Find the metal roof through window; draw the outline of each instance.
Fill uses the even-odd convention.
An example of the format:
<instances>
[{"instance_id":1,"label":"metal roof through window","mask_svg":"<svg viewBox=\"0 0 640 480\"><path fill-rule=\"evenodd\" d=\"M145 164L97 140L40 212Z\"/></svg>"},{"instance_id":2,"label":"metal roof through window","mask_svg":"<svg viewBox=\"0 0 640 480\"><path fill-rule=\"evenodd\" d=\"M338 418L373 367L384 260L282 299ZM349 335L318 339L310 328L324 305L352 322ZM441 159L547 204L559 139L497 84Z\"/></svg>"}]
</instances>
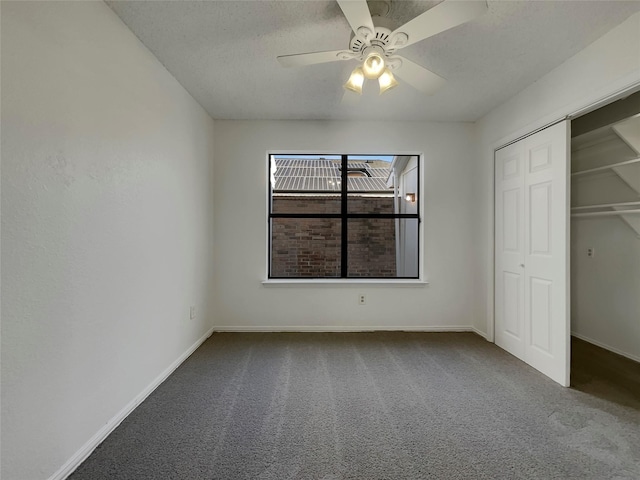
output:
<instances>
[{"instance_id":1,"label":"metal roof through window","mask_svg":"<svg viewBox=\"0 0 640 480\"><path fill-rule=\"evenodd\" d=\"M275 164L276 168L274 173L275 183L274 192L339 192L341 188L341 160L335 160L320 158L281 158L275 157ZM356 161L348 160L348 171L364 171L370 176L348 177L348 190L353 192L392 193L392 189L388 188L386 182L390 172L390 163L382 160Z\"/></svg>"}]
</instances>

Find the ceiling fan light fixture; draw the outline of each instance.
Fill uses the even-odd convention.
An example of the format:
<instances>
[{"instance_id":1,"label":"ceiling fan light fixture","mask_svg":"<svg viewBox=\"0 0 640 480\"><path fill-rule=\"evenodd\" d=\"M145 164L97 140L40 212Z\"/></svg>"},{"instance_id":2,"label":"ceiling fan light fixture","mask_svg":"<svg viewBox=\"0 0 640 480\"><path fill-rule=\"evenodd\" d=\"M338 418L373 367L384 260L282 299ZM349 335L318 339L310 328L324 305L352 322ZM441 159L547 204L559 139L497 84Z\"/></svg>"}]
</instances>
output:
<instances>
[{"instance_id":1,"label":"ceiling fan light fixture","mask_svg":"<svg viewBox=\"0 0 640 480\"><path fill-rule=\"evenodd\" d=\"M364 78L374 80L386 75L380 82L380 93L396 86L395 80L387 68L396 72L404 82L425 94L429 95L442 86L445 80L436 74L402 56L398 56L396 51L473 20L489 10L486 0L467 1L449 0L442 0L426 11L419 14L400 26L391 18L385 16L396 8L392 4L404 3L397 0L336 0L353 33L347 49L332 51L320 51L278 56L279 63L285 67L304 66L339 61L357 60L362 63L359 71L355 71L344 87L360 94L364 83Z\"/></svg>"},{"instance_id":2,"label":"ceiling fan light fixture","mask_svg":"<svg viewBox=\"0 0 640 480\"><path fill-rule=\"evenodd\" d=\"M364 61L362 68L364 73L364 76L368 79L378 79L383 73L386 67L385 62L383 57L380 53L376 52L371 52Z\"/></svg>"},{"instance_id":3,"label":"ceiling fan light fixture","mask_svg":"<svg viewBox=\"0 0 640 480\"><path fill-rule=\"evenodd\" d=\"M398 83L389 69L385 68L383 72L378 79L380 90L380 94L382 94L398 85Z\"/></svg>"},{"instance_id":4,"label":"ceiling fan light fixture","mask_svg":"<svg viewBox=\"0 0 640 480\"><path fill-rule=\"evenodd\" d=\"M362 94L362 89L365 77L362 67L356 67L351 74L348 80L344 85L345 89L353 91L359 94Z\"/></svg>"}]
</instances>

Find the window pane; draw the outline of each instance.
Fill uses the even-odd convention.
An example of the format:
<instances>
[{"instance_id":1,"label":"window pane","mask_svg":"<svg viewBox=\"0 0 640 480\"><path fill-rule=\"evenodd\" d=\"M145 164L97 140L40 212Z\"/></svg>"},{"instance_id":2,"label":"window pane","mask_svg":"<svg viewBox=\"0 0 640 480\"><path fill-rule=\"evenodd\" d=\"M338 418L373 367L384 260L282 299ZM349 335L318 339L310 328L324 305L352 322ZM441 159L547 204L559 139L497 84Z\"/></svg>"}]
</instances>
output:
<instances>
[{"instance_id":1,"label":"window pane","mask_svg":"<svg viewBox=\"0 0 640 480\"><path fill-rule=\"evenodd\" d=\"M273 218L271 222L271 277L307 277L311 278L326 277L341 277L341 219L295 218Z\"/></svg>"},{"instance_id":2,"label":"window pane","mask_svg":"<svg viewBox=\"0 0 640 480\"><path fill-rule=\"evenodd\" d=\"M319 156L301 155L297 157L273 155L270 161L272 193L271 213L341 213L341 156Z\"/></svg>"},{"instance_id":3,"label":"window pane","mask_svg":"<svg viewBox=\"0 0 640 480\"><path fill-rule=\"evenodd\" d=\"M379 159L371 157L355 156L348 156L348 180L347 184L348 196L348 213L383 213L390 214L394 213L393 183L389 183L392 157L383 157Z\"/></svg>"},{"instance_id":4,"label":"window pane","mask_svg":"<svg viewBox=\"0 0 640 480\"><path fill-rule=\"evenodd\" d=\"M350 219L348 225L348 277L418 278L418 219Z\"/></svg>"},{"instance_id":5,"label":"window pane","mask_svg":"<svg viewBox=\"0 0 640 480\"><path fill-rule=\"evenodd\" d=\"M414 155L401 155L393 157L382 157L378 160L373 159L349 156L348 201L348 213L386 213L417 214L419 201L418 166L418 157Z\"/></svg>"}]
</instances>

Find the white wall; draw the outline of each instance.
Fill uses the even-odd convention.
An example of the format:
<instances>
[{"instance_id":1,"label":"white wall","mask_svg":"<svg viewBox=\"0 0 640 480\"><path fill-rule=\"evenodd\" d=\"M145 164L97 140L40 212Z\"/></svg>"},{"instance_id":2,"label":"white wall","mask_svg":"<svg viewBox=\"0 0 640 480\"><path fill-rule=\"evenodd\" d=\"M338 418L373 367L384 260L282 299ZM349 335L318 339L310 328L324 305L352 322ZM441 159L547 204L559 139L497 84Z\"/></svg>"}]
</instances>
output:
<instances>
[{"instance_id":1,"label":"white wall","mask_svg":"<svg viewBox=\"0 0 640 480\"><path fill-rule=\"evenodd\" d=\"M476 309L472 297L474 289L470 266L476 253L471 206L477 202L472 196L473 172L470 167L474 154L472 125L465 124L296 121L215 121L215 254L216 258L215 281L216 327L259 329L280 328L305 329L416 328L470 326L475 322ZM425 287L317 286L291 287L266 287L260 283L266 276L267 248L267 154L268 150L290 150L316 152L377 153L423 152L425 156L424 222L425 242L424 266L430 285ZM358 305L357 297L359 293L367 294L367 305Z\"/></svg>"},{"instance_id":2,"label":"white wall","mask_svg":"<svg viewBox=\"0 0 640 480\"><path fill-rule=\"evenodd\" d=\"M477 328L486 333L492 338L493 332L492 301L493 260L493 151L501 143L518 137L621 90L640 83L640 13L637 13L520 93L494 110L477 122L478 148L479 160L475 163L477 180L475 193L483 206L475 217L479 251L474 270L478 273L476 298L478 306L487 312L484 318L478 317Z\"/></svg>"},{"instance_id":3,"label":"white wall","mask_svg":"<svg viewBox=\"0 0 640 480\"><path fill-rule=\"evenodd\" d=\"M213 121L103 2L2 2L2 187L2 478L8 480L36 480L50 477L82 446L211 327L212 189ZM198 318L189 321L189 305L196 305Z\"/></svg>"}]
</instances>

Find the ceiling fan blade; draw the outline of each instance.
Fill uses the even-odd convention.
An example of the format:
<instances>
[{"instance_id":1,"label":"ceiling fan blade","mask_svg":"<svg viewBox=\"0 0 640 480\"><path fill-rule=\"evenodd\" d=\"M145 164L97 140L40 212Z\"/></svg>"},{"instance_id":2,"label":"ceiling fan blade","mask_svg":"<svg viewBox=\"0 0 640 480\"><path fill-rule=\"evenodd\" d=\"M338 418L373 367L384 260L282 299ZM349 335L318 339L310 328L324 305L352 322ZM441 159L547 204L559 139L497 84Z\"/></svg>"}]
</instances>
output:
<instances>
[{"instance_id":1,"label":"ceiling fan blade","mask_svg":"<svg viewBox=\"0 0 640 480\"><path fill-rule=\"evenodd\" d=\"M276 58L282 66L287 67L303 66L352 59L353 57L352 52L341 50L335 51L326 51L279 56Z\"/></svg>"},{"instance_id":2,"label":"ceiling fan blade","mask_svg":"<svg viewBox=\"0 0 640 480\"><path fill-rule=\"evenodd\" d=\"M405 39L399 39L396 48L402 48L469 21L486 12L488 8L485 0L462 1L448 0L444 1L420 15L398 28L392 33L391 38L393 38L400 34L404 34L409 38Z\"/></svg>"},{"instance_id":3,"label":"ceiling fan blade","mask_svg":"<svg viewBox=\"0 0 640 480\"><path fill-rule=\"evenodd\" d=\"M366 0L337 0L337 1L353 31L356 35L360 35L366 37L373 34L375 30L369 9ZM369 30L368 34L364 31L359 32L360 27L365 27Z\"/></svg>"},{"instance_id":4,"label":"ceiling fan blade","mask_svg":"<svg viewBox=\"0 0 640 480\"><path fill-rule=\"evenodd\" d=\"M393 73L405 82L427 95L433 95L438 89L444 85L445 81L446 80L441 77L421 66L403 57L396 56L395 58L400 59L402 63L399 67L393 70Z\"/></svg>"}]
</instances>

